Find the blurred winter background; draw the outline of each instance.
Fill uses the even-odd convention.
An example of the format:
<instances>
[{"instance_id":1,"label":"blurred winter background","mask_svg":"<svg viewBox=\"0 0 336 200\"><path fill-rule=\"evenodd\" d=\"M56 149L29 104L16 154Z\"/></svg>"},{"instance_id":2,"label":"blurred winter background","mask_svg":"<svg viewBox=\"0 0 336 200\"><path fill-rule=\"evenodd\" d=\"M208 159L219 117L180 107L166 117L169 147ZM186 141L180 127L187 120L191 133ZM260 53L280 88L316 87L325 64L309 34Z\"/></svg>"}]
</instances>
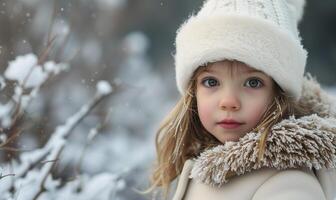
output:
<instances>
[{"instance_id":1,"label":"blurred winter background","mask_svg":"<svg viewBox=\"0 0 336 200\"><path fill-rule=\"evenodd\" d=\"M57 199L105 200L109 199L126 200L135 200L150 199L150 196L141 195L136 191L145 189L148 185L148 176L155 153L154 142L155 132L164 115L171 109L179 96L175 87L173 60L175 31L191 12L195 11L201 6L201 0L43 0L1 0L0 7L0 95L0 163L0 200ZM309 51L307 70L330 91L336 93L336 1L330 0L318 1L308 0L305 17L300 26L304 45ZM99 104L89 112L98 100Z\"/></svg>"}]
</instances>

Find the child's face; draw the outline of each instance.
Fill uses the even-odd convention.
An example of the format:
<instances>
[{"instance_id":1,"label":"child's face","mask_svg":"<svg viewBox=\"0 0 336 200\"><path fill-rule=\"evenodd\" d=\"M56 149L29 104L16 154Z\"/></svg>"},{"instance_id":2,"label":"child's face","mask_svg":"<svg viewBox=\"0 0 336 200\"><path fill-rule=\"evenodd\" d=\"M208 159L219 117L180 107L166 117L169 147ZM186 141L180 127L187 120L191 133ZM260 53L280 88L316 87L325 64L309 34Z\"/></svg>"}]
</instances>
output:
<instances>
[{"instance_id":1,"label":"child's face","mask_svg":"<svg viewBox=\"0 0 336 200\"><path fill-rule=\"evenodd\" d=\"M235 62L233 67L231 61L222 61L214 63L208 67L197 77L197 85L196 94L198 111L201 122L205 129L220 141L223 143L226 141L236 141L257 126L258 123L274 96L273 85L273 81L269 76L242 63ZM234 123L224 120L233 120L239 123Z\"/></svg>"}]
</instances>

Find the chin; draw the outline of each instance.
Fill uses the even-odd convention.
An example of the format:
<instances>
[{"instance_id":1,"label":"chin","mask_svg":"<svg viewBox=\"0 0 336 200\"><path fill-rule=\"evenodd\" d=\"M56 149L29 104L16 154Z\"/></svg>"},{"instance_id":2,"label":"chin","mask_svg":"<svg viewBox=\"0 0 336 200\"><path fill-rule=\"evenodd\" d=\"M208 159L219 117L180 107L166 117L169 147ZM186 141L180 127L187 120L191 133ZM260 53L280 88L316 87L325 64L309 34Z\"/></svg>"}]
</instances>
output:
<instances>
[{"instance_id":1,"label":"chin","mask_svg":"<svg viewBox=\"0 0 336 200\"><path fill-rule=\"evenodd\" d=\"M235 136L226 136L228 137L220 138L216 138L220 141L222 142L220 143L230 142L228 141L232 142L236 142L239 141L239 137Z\"/></svg>"}]
</instances>

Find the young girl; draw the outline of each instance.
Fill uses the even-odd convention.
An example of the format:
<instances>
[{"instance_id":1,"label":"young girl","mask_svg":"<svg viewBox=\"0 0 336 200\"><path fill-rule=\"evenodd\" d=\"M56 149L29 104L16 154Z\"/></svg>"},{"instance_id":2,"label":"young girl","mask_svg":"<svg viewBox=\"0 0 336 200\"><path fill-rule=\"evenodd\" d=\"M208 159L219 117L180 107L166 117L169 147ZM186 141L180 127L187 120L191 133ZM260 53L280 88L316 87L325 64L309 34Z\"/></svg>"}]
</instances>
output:
<instances>
[{"instance_id":1,"label":"young girl","mask_svg":"<svg viewBox=\"0 0 336 200\"><path fill-rule=\"evenodd\" d=\"M178 177L178 181L172 200L224 200L228 199L241 200L262 200L266 199L279 200L334 200L336 196L336 108L330 98L310 76L303 77L307 54L301 44L297 26L301 18L304 2L299 0L207 0L199 12L187 20L178 31L176 41L176 53L175 57L177 86L182 96L180 100L162 124L158 132L156 145L158 157L152 179L153 187L163 187L167 199L171 183Z\"/></svg>"}]
</instances>

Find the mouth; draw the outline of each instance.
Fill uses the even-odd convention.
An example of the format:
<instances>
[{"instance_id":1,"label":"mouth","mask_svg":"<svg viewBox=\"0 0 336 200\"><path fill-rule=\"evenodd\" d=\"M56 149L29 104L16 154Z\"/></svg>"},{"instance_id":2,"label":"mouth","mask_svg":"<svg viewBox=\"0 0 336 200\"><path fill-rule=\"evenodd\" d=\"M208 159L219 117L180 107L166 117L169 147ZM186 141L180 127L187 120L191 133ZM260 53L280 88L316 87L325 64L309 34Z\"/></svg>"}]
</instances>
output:
<instances>
[{"instance_id":1,"label":"mouth","mask_svg":"<svg viewBox=\"0 0 336 200\"><path fill-rule=\"evenodd\" d=\"M245 123L240 122L230 119L228 120L223 120L217 123L217 124L223 128L228 129L234 129L239 127Z\"/></svg>"}]
</instances>

